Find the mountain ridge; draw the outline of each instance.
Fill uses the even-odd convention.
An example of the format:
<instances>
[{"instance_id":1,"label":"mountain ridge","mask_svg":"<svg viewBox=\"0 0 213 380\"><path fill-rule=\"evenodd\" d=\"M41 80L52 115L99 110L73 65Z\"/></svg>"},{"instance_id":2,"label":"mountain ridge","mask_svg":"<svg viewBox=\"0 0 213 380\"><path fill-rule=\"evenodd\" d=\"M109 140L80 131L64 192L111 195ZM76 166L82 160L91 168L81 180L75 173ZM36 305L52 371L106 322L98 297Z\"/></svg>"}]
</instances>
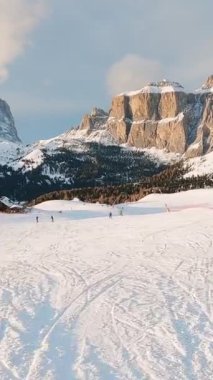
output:
<instances>
[{"instance_id":1,"label":"mountain ridge","mask_svg":"<svg viewBox=\"0 0 213 380\"><path fill-rule=\"evenodd\" d=\"M111 109L107 112L99 108L94 107L91 113L84 116L79 126L60 135L47 140L40 140L28 146L24 146L18 137L12 114L3 136L0 135L0 195L11 195L12 187L16 188L14 198L18 195L21 187L28 199L31 199L26 190L32 192L32 198L45 192L64 188L69 189L79 187L104 185L115 185L133 181L137 182L142 178L157 174L173 163L199 156L209 153L213 150L213 76L210 76L203 86L193 93L186 93L183 87L179 83L166 80L155 83L151 83L140 90L117 95L112 100ZM203 169L201 161L200 167L200 173ZM11 112L8 105L7 111ZM189 164L193 166L193 161Z\"/></svg>"}]
</instances>

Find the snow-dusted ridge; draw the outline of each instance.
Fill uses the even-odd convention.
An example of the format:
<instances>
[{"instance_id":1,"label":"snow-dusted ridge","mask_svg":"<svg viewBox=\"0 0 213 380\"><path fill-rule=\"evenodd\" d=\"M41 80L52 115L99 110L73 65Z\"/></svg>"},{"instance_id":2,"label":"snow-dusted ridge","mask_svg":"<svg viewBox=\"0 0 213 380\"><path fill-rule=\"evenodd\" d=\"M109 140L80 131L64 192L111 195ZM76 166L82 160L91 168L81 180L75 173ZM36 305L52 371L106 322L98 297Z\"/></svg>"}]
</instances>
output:
<instances>
[{"instance_id":1,"label":"snow-dusted ridge","mask_svg":"<svg viewBox=\"0 0 213 380\"><path fill-rule=\"evenodd\" d=\"M37 148L32 151L24 156L21 160L18 161L13 163L13 167L15 170L22 169L24 170L22 171L27 171L32 170L36 168L42 164L44 160L44 153L39 149Z\"/></svg>"},{"instance_id":2,"label":"snow-dusted ridge","mask_svg":"<svg viewBox=\"0 0 213 380\"><path fill-rule=\"evenodd\" d=\"M205 122L202 118L208 99L208 120L211 120L211 96L207 95L213 93L213 80L210 76L206 83L195 93L199 96L186 93L184 89L179 83L165 80L158 82L152 82L140 90L127 92L119 95L126 95L130 97L142 93L155 93L159 94L172 93L171 97L157 97L156 104L149 97L145 97L148 103L144 105L145 109L154 108L147 112L143 112L142 106L140 110L140 98L136 100L133 108L134 99L125 99L122 105L122 98L113 100L111 111L106 112L95 107L90 114L86 115L79 126L51 139L39 141L27 147L16 141L5 140L5 136L10 135L10 128L3 129L3 139L0 132L0 165L5 165L20 172L30 172L42 166L43 173L51 178L61 178L60 167L54 168L53 156L63 154L71 152L77 156L84 153L89 155L90 146L94 143L106 146L119 146L127 150L131 150L133 146L144 146L149 148L140 148L140 152L145 152L159 162L174 162L173 158L169 161L168 157L176 156L177 161L185 151L190 156L206 153L200 132ZM4 123L10 123L6 115L0 116ZM187 140L185 145L185 126L189 126ZM166 150L170 151L181 152L181 154L166 154ZM44 165L49 160L53 166L48 169L48 163ZM160 98L165 104L157 104ZM173 137L173 133L177 133L177 138ZM180 94L173 97L174 92ZM209 121L208 128L212 129ZM157 150L155 146L162 148ZM7 107L8 116L10 111ZM154 151L159 153L153 155ZM13 127L13 120L10 125ZM78 159L82 161L83 157Z\"/></svg>"},{"instance_id":3,"label":"snow-dusted ridge","mask_svg":"<svg viewBox=\"0 0 213 380\"><path fill-rule=\"evenodd\" d=\"M138 90L134 91L127 91L119 94L118 96L127 96L131 97L137 95L141 93L154 93L161 94L171 92L184 92L184 87L180 84L177 82L175 82L169 81L165 79L165 80L158 82L152 82L150 83L146 86Z\"/></svg>"},{"instance_id":4,"label":"snow-dusted ridge","mask_svg":"<svg viewBox=\"0 0 213 380\"><path fill-rule=\"evenodd\" d=\"M2 142L0 139L0 165L4 165L11 164L20 157L22 157L22 156L26 150L26 148L23 144L9 141L3 140Z\"/></svg>"},{"instance_id":5,"label":"snow-dusted ridge","mask_svg":"<svg viewBox=\"0 0 213 380\"><path fill-rule=\"evenodd\" d=\"M206 94L210 93L208 94L213 94L213 87L210 87L210 88L203 86L205 87L202 87L194 91L196 92L193 93L198 94Z\"/></svg>"},{"instance_id":6,"label":"snow-dusted ridge","mask_svg":"<svg viewBox=\"0 0 213 380\"><path fill-rule=\"evenodd\" d=\"M203 94L208 93L213 93L213 75L211 75L207 80L207 81L202 85L203 86L194 93L199 93Z\"/></svg>"}]
</instances>

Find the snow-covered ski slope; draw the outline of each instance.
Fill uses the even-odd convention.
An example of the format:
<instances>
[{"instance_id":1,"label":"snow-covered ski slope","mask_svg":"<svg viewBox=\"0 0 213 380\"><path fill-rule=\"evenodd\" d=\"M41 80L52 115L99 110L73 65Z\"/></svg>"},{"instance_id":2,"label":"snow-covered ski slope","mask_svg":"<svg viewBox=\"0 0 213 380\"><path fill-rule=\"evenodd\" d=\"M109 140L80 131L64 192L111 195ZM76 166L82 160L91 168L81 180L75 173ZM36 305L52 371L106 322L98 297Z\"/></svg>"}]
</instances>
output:
<instances>
[{"instance_id":1,"label":"snow-covered ski slope","mask_svg":"<svg viewBox=\"0 0 213 380\"><path fill-rule=\"evenodd\" d=\"M123 207L123 216L119 215L120 206L111 207L64 201L47 202L39 205L28 215L0 215L0 380L7 380L153 380L211 380L213 376L213 190L199 190L170 195L151 195L137 203ZM113 214L112 220L107 216L111 210ZM52 214L55 220L53 224L49 219ZM34 222L39 215L39 223Z\"/></svg>"}]
</instances>

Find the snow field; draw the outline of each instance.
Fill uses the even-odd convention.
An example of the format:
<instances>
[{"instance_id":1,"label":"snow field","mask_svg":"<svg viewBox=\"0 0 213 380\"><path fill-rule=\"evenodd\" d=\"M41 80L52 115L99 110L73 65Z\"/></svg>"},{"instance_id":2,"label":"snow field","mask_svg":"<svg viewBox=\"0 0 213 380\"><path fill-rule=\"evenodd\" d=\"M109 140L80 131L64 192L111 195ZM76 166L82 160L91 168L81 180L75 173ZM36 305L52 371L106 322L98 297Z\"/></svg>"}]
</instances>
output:
<instances>
[{"instance_id":1,"label":"snow field","mask_svg":"<svg viewBox=\"0 0 213 380\"><path fill-rule=\"evenodd\" d=\"M87 204L77 201L52 201L36 206L30 215L0 215L1 232L0 247L0 379L44 380L131 380L208 380L212 378L213 369L213 213L209 208L213 202L213 190L201 190L169 195L151 195L136 204L111 207ZM188 208L179 212L166 212L165 203L172 209ZM196 201L200 209L188 209L189 205L196 206ZM53 213L56 222L50 223L50 217ZM119 210L123 206L124 216L119 216ZM108 213L112 209L113 219L108 219ZM35 215L39 215L39 224L35 223Z\"/></svg>"}]
</instances>

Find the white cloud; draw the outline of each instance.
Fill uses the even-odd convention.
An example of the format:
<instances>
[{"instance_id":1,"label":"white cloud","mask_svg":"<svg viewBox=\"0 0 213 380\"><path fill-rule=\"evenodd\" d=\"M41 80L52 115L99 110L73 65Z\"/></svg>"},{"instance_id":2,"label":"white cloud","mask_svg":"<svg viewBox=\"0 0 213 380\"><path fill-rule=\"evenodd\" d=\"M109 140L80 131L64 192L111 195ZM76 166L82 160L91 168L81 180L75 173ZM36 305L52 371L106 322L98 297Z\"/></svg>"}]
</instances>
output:
<instances>
[{"instance_id":1,"label":"white cloud","mask_svg":"<svg viewBox=\"0 0 213 380\"><path fill-rule=\"evenodd\" d=\"M30 32L34 29L40 20L46 13L46 9L44 5L45 1L39 0L0 0L0 83L8 78L8 67L25 49L30 42L29 39Z\"/></svg>"},{"instance_id":2,"label":"white cloud","mask_svg":"<svg viewBox=\"0 0 213 380\"><path fill-rule=\"evenodd\" d=\"M113 95L128 90L132 90L137 89L142 87L146 84L151 81L160 80L164 77L162 67L160 63L154 60L146 59L140 56L131 54L133 55L128 55L119 61L112 65L108 72L107 79L107 86L110 94Z\"/></svg>"}]
</instances>

